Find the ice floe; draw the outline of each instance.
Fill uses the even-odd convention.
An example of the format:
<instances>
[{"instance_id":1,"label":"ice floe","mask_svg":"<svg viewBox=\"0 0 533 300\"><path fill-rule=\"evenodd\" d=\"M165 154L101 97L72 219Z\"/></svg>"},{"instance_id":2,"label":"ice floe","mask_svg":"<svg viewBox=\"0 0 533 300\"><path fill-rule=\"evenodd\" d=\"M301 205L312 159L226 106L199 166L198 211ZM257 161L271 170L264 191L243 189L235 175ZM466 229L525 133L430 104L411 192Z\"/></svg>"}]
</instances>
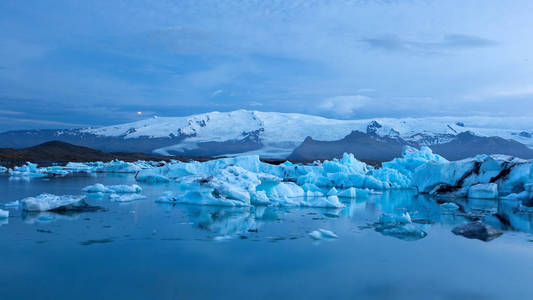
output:
<instances>
[{"instance_id":1,"label":"ice floe","mask_svg":"<svg viewBox=\"0 0 533 300\"><path fill-rule=\"evenodd\" d=\"M86 203L82 200L86 197L82 196L74 196L70 195L60 196L44 193L46 194L41 194L35 197L28 197L21 200L21 206L24 211L36 211L34 212L42 211L65 210L70 210L68 209L76 210L76 209L86 205Z\"/></svg>"},{"instance_id":2,"label":"ice floe","mask_svg":"<svg viewBox=\"0 0 533 300\"><path fill-rule=\"evenodd\" d=\"M451 210L455 210L459 209L459 206L455 203L451 202L448 202L440 204L440 206L442 209Z\"/></svg>"},{"instance_id":3,"label":"ice floe","mask_svg":"<svg viewBox=\"0 0 533 300\"><path fill-rule=\"evenodd\" d=\"M4 210L0 209L0 219L5 219L9 217L9 211Z\"/></svg>"},{"instance_id":4,"label":"ice floe","mask_svg":"<svg viewBox=\"0 0 533 300\"><path fill-rule=\"evenodd\" d=\"M141 200L146 198L146 196L138 194L126 194L122 195L116 194L112 194L111 193L110 198L112 201L121 202L130 202L138 200Z\"/></svg>"},{"instance_id":5,"label":"ice floe","mask_svg":"<svg viewBox=\"0 0 533 300\"><path fill-rule=\"evenodd\" d=\"M428 234L412 222L410 215L407 212L402 214L385 214L381 215L378 221L374 225L376 231L384 235L389 236L408 241L422 239Z\"/></svg>"},{"instance_id":6,"label":"ice floe","mask_svg":"<svg viewBox=\"0 0 533 300\"><path fill-rule=\"evenodd\" d=\"M106 186L100 183L97 183L97 184L89 186L83 188L83 191L87 193L138 193L142 192L142 188L138 185L134 184L135 185L112 185Z\"/></svg>"},{"instance_id":7,"label":"ice floe","mask_svg":"<svg viewBox=\"0 0 533 300\"><path fill-rule=\"evenodd\" d=\"M323 229L319 229L309 233L309 235L312 239L317 240L326 240L337 239L338 237L334 232L327 230Z\"/></svg>"},{"instance_id":8,"label":"ice floe","mask_svg":"<svg viewBox=\"0 0 533 300\"><path fill-rule=\"evenodd\" d=\"M38 164L27 162L26 164L2 171L4 169L0 169L0 173L7 171L10 176L15 177L52 177L64 176L77 173L136 173L141 170L155 167L161 165L161 162L148 162L144 161L130 162L126 162L118 160L107 162L88 162L84 163L76 162L70 162L63 166L61 165L55 165L44 167L38 167Z\"/></svg>"}]
</instances>

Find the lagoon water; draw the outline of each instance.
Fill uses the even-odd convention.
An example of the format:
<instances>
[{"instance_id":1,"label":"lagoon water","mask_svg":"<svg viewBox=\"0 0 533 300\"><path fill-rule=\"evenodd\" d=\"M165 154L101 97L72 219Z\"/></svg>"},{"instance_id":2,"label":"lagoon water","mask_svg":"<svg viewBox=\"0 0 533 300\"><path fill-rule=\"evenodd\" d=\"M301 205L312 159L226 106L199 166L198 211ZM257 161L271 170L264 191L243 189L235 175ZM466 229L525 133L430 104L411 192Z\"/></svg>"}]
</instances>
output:
<instances>
[{"instance_id":1,"label":"lagoon water","mask_svg":"<svg viewBox=\"0 0 533 300\"><path fill-rule=\"evenodd\" d=\"M484 200L460 200L463 213L455 213L441 208L435 199L415 195L412 191L396 191L354 201L341 210L303 208L234 208L206 206L157 204L154 200L170 189L169 184L142 185L146 199L127 203L112 202L109 198L87 198L89 204L103 207L102 211L72 214L29 214L13 208L9 219L0 222L0 299L325 299L528 299L533 293L533 243L532 214L515 212L498 201ZM0 204L47 192L59 195L81 194L81 188L95 183L112 184L135 184L133 175L98 174L94 176L68 176L63 178L18 180L0 177ZM428 236L414 241L381 234L371 226L382 213L407 211ZM504 231L502 236L489 242L469 239L451 233L453 226L468 222L466 214L486 213L485 222ZM310 238L309 233L320 228L332 230L339 239L316 241ZM509 216L510 224L504 225L490 213L502 211Z\"/></svg>"}]
</instances>

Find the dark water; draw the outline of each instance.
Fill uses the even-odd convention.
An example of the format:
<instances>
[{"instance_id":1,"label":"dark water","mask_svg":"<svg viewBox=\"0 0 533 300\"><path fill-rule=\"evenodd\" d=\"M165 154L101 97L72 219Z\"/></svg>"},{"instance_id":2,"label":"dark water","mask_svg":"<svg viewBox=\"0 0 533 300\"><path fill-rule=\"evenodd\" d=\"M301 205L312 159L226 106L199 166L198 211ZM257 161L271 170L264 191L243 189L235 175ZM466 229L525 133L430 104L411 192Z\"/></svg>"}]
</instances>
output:
<instances>
[{"instance_id":1,"label":"dark water","mask_svg":"<svg viewBox=\"0 0 533 300\"><path fill-rule=\"evenodd\" d=\"M464 213L456 214L441 210L436 201L404 191L358 200L342 210L257 208L247 209L156 204L154 200L169 188L164 185L143 185L143 193L148 199L127 203L118 203L105 199L87 199L90 204L104 207L105 211L65 215L49 214L25 214L19 210L11 210L11 216L0 228L0 299L338 299L530 299L533 292L533 249L530 213L514 213L495 200L460 201ZM82 188L93 183L115 184L136 183L130 175L100 175L96 177L68 177L49 180L15 181L0 176L0 204L45 192L56 194L80 194ZM370 226L382 212L397 212L408 211L428 236L415 241L407 241L378 233ZM485 222L505 231L502 236L490 242L467 239L450 233L454 225L467 222L466 213L486 213ZM331 230L339 236L337 240L315 242L307 234L319 228ZM491 212L506 211L511 224L503 225Z\"/></svg>"}]
</instances>

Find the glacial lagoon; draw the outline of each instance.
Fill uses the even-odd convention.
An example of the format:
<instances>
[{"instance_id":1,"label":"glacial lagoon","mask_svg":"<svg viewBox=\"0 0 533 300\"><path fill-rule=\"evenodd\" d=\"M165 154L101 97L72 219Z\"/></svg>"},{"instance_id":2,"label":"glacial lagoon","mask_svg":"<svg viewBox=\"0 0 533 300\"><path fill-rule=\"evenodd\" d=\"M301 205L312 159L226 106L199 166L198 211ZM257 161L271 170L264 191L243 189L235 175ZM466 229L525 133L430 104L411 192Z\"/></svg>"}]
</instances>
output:
<instances>
[{"instance_id":1,"label":"glacial lagoon","mask_svg":"<svg viewBox=\"0 0 533 300\"><path fill-rule=\"evenodd\" d=\"M88 204L99 207L98 211L57 213L50 212L30 213L10 208L10 217L0 221L0 256L2 263L0 274L1 299L96 299L101 298L132 299L309 299L340 298L363 299L509 299L528 298L533 292L529 279L533 274L533 224L530 212L517 209L514 201L471 199L453 199L460 209L449 209L439 200L407 190L390 191L352 200L341 209L262 207L230 207L156 203L156 199L176 183L143 184L136 181L133 174L103 174L95 173L61 177L21 179L0 176L1 204L45 193L60 195L83 195L82 189L89 185L140 184L146 199L123 203L116 202L108 196L85 198ZM376 224L383 213L399 214L408 212L414 225L426 234L415 237L390 234L377 230ZM454 226L467 223L477 218L502 231L502 235L489 242L466 238L452 233ZM314 239L309 234L320 229L331 231L338 238Z\"/></svg>"}]
</instances>

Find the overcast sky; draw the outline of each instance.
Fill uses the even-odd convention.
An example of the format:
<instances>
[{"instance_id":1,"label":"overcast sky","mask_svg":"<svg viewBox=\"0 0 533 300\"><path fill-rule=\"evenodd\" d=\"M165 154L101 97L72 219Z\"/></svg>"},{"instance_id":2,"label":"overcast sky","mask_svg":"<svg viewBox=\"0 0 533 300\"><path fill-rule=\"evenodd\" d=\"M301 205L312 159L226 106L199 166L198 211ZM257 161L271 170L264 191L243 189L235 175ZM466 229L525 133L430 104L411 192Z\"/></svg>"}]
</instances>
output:
<instances>
[{"instance_id":1,"label":"overcast sky","mask_svg":"<svg viewBox=\"0 0 533 300\"><path fill-rule=\"evenodd\" d=\"M409 116L515 115L528 116L533 112L533 1L529 0L363 1L338 0L324 1L301 0L283 1L246 0L232 1L183 0L179 1L58 1L2 0L0 6L0 129L53 128L121 123L153 115L178 116L211 111L228 111L238 109L307 113L338 118L402 117Z\"/></svg>"}]
</instances>

